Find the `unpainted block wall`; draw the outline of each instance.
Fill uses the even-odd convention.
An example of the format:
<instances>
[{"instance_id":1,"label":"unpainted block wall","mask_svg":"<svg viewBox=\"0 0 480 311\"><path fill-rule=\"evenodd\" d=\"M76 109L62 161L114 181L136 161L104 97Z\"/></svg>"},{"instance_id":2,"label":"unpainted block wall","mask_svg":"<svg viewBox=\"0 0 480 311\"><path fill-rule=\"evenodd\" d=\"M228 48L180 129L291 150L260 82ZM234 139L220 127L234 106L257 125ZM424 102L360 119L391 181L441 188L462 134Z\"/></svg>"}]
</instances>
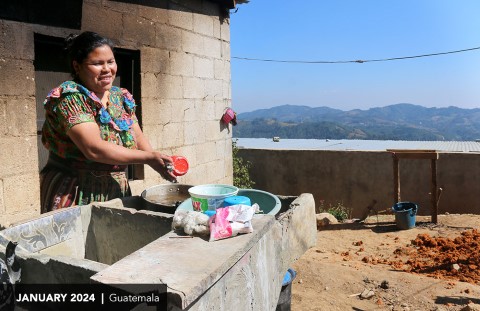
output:
<instances>
[{"instance_id":1,"label":"unpainted block wall","mask_svg":"<svg viewBox=\"0 0 480 311\"><path fill-rule=\"evenodd\" d=\"M95 31L114 40L118 47L141 51L141 98L135 98L142 106L143 129L155 149L173 155L185 155L190 163L190 173L178 179L180 183L192 184L211 183L232 183L231 131L223 125L220 120L225 108L231 104L230 75L230 44L229 19L225 18L218 4L204 0L157 1L154 6L139 5L123 2L96 0L83 0L81 30L76 30L10 21L0 19L0 171L0 224L4 226L39 214L39 180L36 123L36 95L44 98L47 94L35 94L34 43L34 33L63 38L69 34L89 30ZM138 194L147 187L165 182L155 171L145 166L145 179L131 182L134 194Z\"/></svg>"},{"instance_id":2,"label":"unpainted block wall","mask_svg":"<svg viewBox=\"0 0 480 311\"><path fill-rule=\"evenodd\" d=\"M293 150L240 149L238 155L251 163L250 176L256 183L254 187L280 195L297 195L301 193L312 193L318 210L323 203L323 207L342 205L352 210L352 217L359 218L367 211L367 207L375 200L374 209L380 212L390 212L394 201L393 159L390 152L344 151ZM438 206L438 213L461 213L480 214L480 201L478 197L480 190L480 155L467 153L440 153L437 162L437 186L442 188ZM431 175L430 160L402 159L399 162L401 200L414 202L419 205L419 215L431 215Z\"/></svg>"}]
</instances>

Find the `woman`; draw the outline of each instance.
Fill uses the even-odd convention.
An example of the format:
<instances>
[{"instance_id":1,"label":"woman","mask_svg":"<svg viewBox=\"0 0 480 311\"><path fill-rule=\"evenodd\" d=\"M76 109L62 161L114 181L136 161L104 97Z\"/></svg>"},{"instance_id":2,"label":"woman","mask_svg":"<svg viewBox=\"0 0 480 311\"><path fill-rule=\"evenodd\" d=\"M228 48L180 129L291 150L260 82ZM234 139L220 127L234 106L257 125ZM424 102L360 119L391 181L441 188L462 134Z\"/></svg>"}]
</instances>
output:
<instances>
[{"instance_id":1,"label":"woman","mask_svg":"<svg viewBox=\"0 0 480 311\"><path fill-rule=\"evenodd\" d=\"M75 205L84 205L94 201L104 201L131 195L126 173L127 164L148 164L164 178L175 183L176 179L169 168L172 162L171 157L152 150L151 146L141 130L135 115L135 103L131 94L127 90L112 86L117 71L112 42L93 32L85 32L77 36L71 35L65 40L67 53L72 71L73 80L65 82L50 92L44 102L46 113L46 120L42 130L42 142L49 151L49 161L41 172L41 205L42 213Z\"/></svg>"}]
</instances>

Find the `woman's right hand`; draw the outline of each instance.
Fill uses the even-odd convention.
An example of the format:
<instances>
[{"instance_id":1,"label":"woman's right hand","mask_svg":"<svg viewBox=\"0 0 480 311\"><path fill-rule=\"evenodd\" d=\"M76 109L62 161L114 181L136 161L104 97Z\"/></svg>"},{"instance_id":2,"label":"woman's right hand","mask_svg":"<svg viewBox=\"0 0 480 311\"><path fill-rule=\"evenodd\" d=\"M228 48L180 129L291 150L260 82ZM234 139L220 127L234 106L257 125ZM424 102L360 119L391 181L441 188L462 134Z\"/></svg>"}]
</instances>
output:
<instances>
[{"instance_id":1,"label":"woman's right hand","mask_svg":"<svg viewBox=\"0 0 480 311\"><path fill-rule=\"evenodd\" d=\"M173 169L168 168L173 166L173 162L171 157L160 153L160 152L153 151L152 153L153 155L153 159L147 164L150 166L162 176L162 178L174 183L178 183L176 177L173 173Z\"/></svg>"}]
</instances>

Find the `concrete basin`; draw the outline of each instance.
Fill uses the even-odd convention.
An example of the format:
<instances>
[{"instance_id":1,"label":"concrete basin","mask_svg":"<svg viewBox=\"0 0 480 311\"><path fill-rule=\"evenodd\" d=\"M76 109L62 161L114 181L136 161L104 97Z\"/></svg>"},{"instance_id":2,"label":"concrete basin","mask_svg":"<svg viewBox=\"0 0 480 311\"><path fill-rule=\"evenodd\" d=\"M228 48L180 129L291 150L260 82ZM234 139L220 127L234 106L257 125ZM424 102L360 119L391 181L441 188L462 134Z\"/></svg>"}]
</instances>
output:
<instances>
[{"instance_id":1,"label":"concrete basin","mask_svg":"<svg viewBox=\"0 0 480 311\"><path fill-rule=\"evenodd\" d=\"M168 310L187 310L191 311L212 310L275 310L280 292L283 278L289 266L308 249L316 244L316 232L315 203L311 194L303 194L298 197L278 196L282 206L276 215L266 214L255 215L252 223L255 232L209 243L208 238L196 237L190 239L178 238L178 234L172 231L91 277L94 282L107 284L132 282L134 280L141 284L152 284L159 283L167 285Z\"/></svg>"},{"instance_id":2,"label":"concrete basin","mask_svg":"<svg viewBox=\"0 0 480 311\"><path fill-rule=\"evenodd\" d=\"M141 248L149 243L171 231L171 225L172 215L147 211L140 211L124 207L120 200L113 200L103 206L94 204L64 209L45 214L35 219L14 225L0 232L0 243L4 248L9 241L18 241L17 254L22 265L22 283L39 283L88 282L91 276Z\"/></svg>"},{"instance_id":3,"label":"concrete basin","mask_svg":"<svg viewBox=\"0 0 480 311\"><path fill-rule=\"evenodd\" d=\"M0 232L0 252L5 252L5 246L9 240L18 241L17 253L22 271L21 283L40 284L96 283L109 285L120 284L164 284L167 289L168 310L276 310L283 278L289 266L308 249L316 244L315 203L311 194L302 194L298 197L278 197L281 202L281 209L276 213L255 215L252 223L255 232L209 243L208 237L179 238L176 232L171 231L171 222L174 215L130 208L142 205L142 197L132 197L96 204L71 208L42 215L36 219L15 225Z\"/></svg>"}]
</instances>

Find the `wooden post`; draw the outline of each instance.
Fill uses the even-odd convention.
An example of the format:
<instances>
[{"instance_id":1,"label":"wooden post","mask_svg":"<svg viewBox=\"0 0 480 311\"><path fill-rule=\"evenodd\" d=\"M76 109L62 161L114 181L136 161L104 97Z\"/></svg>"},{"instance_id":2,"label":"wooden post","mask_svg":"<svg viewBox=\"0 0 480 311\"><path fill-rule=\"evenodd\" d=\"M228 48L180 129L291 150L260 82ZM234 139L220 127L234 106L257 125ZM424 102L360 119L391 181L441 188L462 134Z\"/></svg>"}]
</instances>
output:
<instances>
[{"instance_id":1,"label":"wooden post","mask_svg":"<svg viewBox=\"0 0 480 311\"><path fill-rule=\"evenodd\" d=\"M431 221L436 224L438 221L438 205L439 191L437 185L437 166L438 152L435 150L411 150L391 149L387 149L387 151L391 152L393 157L394 191L394 203L400 202L401 198L400 191L400 183L399 160L402 159L431 159Z\"/></svg>"},{"instance_id":2,"label":"wooden post","mask_svg":"<svg viewBox=\"0 0 480 311\"><path fill-rule=\"evenodd\" d=\"M393 168L394 188L394 203L398 203L399 202L401 197L400 186L399 164L399 160L395 153L392 153L393 159Z\"/></svg>"},{"instance_id":3,"label":"wooden post","mask_svg":"<svg viewBox=\"0 0 480 311\"><path fill-rule=\"evenodd\" d=\"M437 159L435 158L436 159L431 159L431 221L436 224L438 223L438 197L437 176L437 162L436 164Z\"/></svg>"}]
</instances>

